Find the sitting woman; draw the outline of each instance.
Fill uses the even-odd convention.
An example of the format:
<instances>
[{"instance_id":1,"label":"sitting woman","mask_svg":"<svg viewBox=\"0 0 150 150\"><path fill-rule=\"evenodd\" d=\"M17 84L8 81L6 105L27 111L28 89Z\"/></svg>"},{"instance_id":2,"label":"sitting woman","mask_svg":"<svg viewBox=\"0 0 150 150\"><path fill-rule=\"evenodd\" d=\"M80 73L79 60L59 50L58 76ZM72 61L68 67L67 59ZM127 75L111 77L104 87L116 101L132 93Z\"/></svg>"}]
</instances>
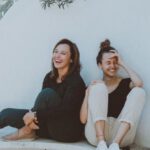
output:
<instances>
[{"instance_id":1,"label":"sitting woman","mask_svg":"<svg viewBox=\"0 0 150 150\"><path fill-rule=\"evenodd\" d=\"M114 48L110 46L110 40L106 40L101 43L100 50L97 57L97 62L98 66L102 69L103 73L103 80L95 81L87 88L85 98L83 104L81 108L80 115L81 122L84 124L86 123L85 130L85 135L89 143L93 145L97 146L97 150L108 150L107 145L109 145L109 150L119 150L120 147L124 147L132 144L135 136L136 130L141 113L144 105L145 99L145 93L142 88L143 84L141 80L135 72L131 68L127 66L121 58L118 53ZM117 72L120 66L129 74L129 78L123 78L118 76Z\"/></svg>"},{"instance_id":2,"label":"sitting woman","mask_svg":"<svg viewBox=\"0 0 150 150\"><path fill-rule=\"evenodd\" d=\"M35 136L52 139L65 142L73 142L77 141L81 139L83 134L84 126L80 121L80 110L85 94L85 85L80 75L80 69L79 52L77 47L74 43L67 39L63 39L58 42L54 48L53 52L52 61L52 70L44 78L42 91L39 94L32 109L31 110L7 108L0 112L0 129L6 126L10 126L20 129L16 132L2 137L6 140L17 140L27 138L34 138Z\"/></svg>"}]
</instances>

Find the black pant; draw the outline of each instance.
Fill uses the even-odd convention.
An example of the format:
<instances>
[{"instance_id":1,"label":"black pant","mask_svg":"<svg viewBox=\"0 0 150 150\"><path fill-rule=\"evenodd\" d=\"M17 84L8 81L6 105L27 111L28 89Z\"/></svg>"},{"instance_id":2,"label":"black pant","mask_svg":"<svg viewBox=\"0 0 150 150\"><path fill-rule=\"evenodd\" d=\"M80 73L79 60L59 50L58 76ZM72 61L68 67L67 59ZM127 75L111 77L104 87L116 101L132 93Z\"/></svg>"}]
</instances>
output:
<instances>
[{"instance_id":1,"label":"black pant","mask_svg":"<svg viewBox=\"0 0 150 150\"><path fill-rule=\"evenodd\" d=\"M7 108L3 110L0 112L0 128L2 128L6 126L9 126L14 127L19 129L20 128L24 126L23 117L28 111L29 110L24 109L19 109Z\"/></svg>"},{"instance_id":2,"label":"black pant","mask_svg":"<svg viewBox=\"0 0 150 150\"><path fill-rule=\"evenodd\" d=\"M40 128L39 130L36 130L36 134L40 137L46 138L50 138L56 140L64 142L73 142L77 141L81 139L83 134L83 126L80 124L78 115L74 116L70 116L64 115L66 116L57 117L57 119L48 117L37 121L39 122L38 124ZM52 108L57 107L59 108L61 101L60 97L59 96L53 89L47 88L41 91L37 97L34 105L32 109L32 111L41 110L49 110ZM20 128L24 126L23 117L29 110L23 109L18 109L9 108L2 110L0 113L0 128L2 128L6 126L11 126L16 128Z\"/></svg>"},{"instance_id":3,"label":"black pant","mask_svg":"<svg viewBox=\"0 0 150 150\"><path fill-rule=\"evenodd\" d=\"M19 129L25 125L23 120L23 116L30 110L24 109L18 109L10 108L6 108L0 112L0 128L2 128L6 126L9 126L14 127ZM56 92L53 90L49 88L46 88L41 91L37 97L34 105L32 109L31 110L33 111L45 109L49 109L53 107L57 107L60 103L60 99ZM37 134L42 137L49 137L47 126L47 120L39 120L39 122L40 130L37 130Z\"/></svg>"}]
</instances>

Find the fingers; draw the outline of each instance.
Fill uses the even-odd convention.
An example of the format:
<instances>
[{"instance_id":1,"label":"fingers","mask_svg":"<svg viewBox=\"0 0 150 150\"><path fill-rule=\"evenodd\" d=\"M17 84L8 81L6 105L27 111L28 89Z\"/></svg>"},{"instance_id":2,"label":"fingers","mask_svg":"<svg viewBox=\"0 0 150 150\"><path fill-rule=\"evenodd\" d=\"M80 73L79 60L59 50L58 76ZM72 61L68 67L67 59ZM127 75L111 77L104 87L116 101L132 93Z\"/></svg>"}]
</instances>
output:
<instances>
[{"instance_id":1,"label":"fingers","mask_svg":"<svg viewBox=\"0 0 150 150\"><path fill-rule=\"evenodd\" d=\"M94 85L98 83L104 83L104 81L100 80L96 80L92 81L93 82L89 85Z\"/></svg>"},{"instance_id":2,"label":"fingers","mask_svg":"<svg viewBox=\"0 0 150 150\"><path fill-rule=\"evenodd\" d=\"M23 120L25 124L26 125L28 125L33 121L29 119L25 116L24 115Z\"/></svg>"},{"instance_id":3,"label":"fingers","mask_svg":"<svg viewBox=\"0 0 150 150\"><path fill-rule=\"evenodd\" d=\"M114 56L119 57L119 54L117 50L110 50L110 52L112 52L111 58L112 57L116 57Z\"/></svg>"},{"instance_id":4,"label":"fingers","mask_svg":"<svg viewBox=\"0 0 150 150\"><path fill-rule=\"evenodd\" d=\"M29 125L34 119L37 123L38 121L36 120L38 119L34 117L34 113L33 112L29 112L25 114L23 118L23 120L26 126L27 125Z\"/></svg>"},{"instance_id":5,"label":"fingers","mask_svg":"<svg viewBox=\"0 0 150 150\"><path fill-rule=\"evenodd\" d=\"M35 117L34 120L35 123L38 123L37 117Z\"/></svg>"},{"instance_id":6,"label":"fingers","mask_svg":"<svg viewBox=\"0 0 150 150\"><path fill-rule=\"evenodd\" d=\"M117 53L119 52L116 50L110 50L110 52Z\"/></svg>"},{"instance_id":7,"label":"fingers","mask_svg":"<svg viewBox=\"0 0 150 150\"><path fill-rule=\"evenodd\" d=\"M33 121L27 126L32 129L37 130L39 129L39 126Z\"/></svg>"},{"instance_id":8,"label":"fingers","mask_svg":"<svg viewBox=\"0 0 150 150\"><path fill-rule=\"evenodd\" d=\"M27 126L32 123L33 120L25 120L24 122L26 126L27 124Z\"/></svg>"},{"instance_id":9,"label":"fingers","mask_svg":"<svg viewBox=\"0 0 150 150\"><path fill-rule=\"evenodd\" d=\"M114 54L113 52L110 56L110 58L116 57L119 58L119 54L115 52Z\"/></svg>"}]
</instances>

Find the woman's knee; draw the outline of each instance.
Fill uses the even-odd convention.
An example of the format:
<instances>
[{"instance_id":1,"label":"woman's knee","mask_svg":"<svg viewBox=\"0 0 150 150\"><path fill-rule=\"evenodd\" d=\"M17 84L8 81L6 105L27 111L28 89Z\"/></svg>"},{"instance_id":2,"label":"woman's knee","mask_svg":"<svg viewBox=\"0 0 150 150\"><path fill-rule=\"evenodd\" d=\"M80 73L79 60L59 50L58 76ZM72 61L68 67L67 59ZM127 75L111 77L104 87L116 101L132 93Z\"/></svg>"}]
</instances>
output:
<instances>
[{"instance_id":1,"label":"woman's knee","mask_svg":"<svg viewBox=\"0 0 150 150\"><path fill-rule=\"evenodd\" d=\"M127 100L125 104L127 104L124 106L127 106L129 108L133 109L133 110L137 108L139 109L137 110L142 110L142 109L144 106L146 98L145 96L146 96L144 89L139 87L134 87L130 92L127 97Z\"/></svg>"},{"instance_id":2,"label":"woman's knee","mask_svg":"<svg viewBox=\"0 0 150 150\"><path fill-rule=\"evenodd\" d=\"M10 119L12 112L11 114L12 110L11 108L5 108L7 109L3 109L0 113L0 123L2 123L6 121L4 120L9 120L9 117Z\"/></svg>"},{"instance_id":3,"label":"woman's knee","mask_svg":"<svg viewBox=\"0 0 150 150\"><path fill-rule=\"evenodd\" d=\"M36 100L33 108L31 109L36 111L38 109L44 109L54 106L58 104L60 98L59 96L53 89L49 88L46 88L42 90L39 94Z\"/></svg>"},{"instance_id":4,"label":"woman's knee","mask_svg":"<svg viewBox=\"0 0 150 150\"><path fill-rule=\"evenodd\" d=\"M46 88L42 90L39 94L40 95L49 95L57 93L53 90L54 89L49 88Z\"/></svg>"},{"instance_id":5,"label":"woman's knee","mask_svg":"<svg viewBox=\"0 0 150 150\"><path fill-rule=\"evenodd\" d=\"M136 92L145 96L145 90L143 88L139 87L135 87L130 91L132 91Z\"/></svg>"},{"instance_id":6,"label":"woman's knee","mask_svg":"<svg viewBox=\"0 0 150 150\"><path fill-rule=\"evenodd\" d=\"M106 85L103 83L97 83L93 85L91 85L90 89L90 93L95 93L96 95L96 93L100 94L104 93L108 93Z\"/></svg>"},{"instance_id":7,"label":"woman's knee","mask_svg":"<svg viewBox=\"0 0 150 150\"><path fill-rule=\"evenodd\" d=\"M93 118L95 119L93 120L97 120L97 118L106 118L107 111L108 105L108 92L105 84L103 83L97 83L99 84L92 85L89 93L88 103L90 111L91 111L92 117ZM99 117L102 116L104 117Z\"/></svg>"},{"instance_id":8,"label":"woman's knee","mask_svg":"<svg viewBox=\"0 0 150 150\"><path fill-rule=\"evenodd\" d=\"M129 96L133 96L134 97L142 100L145 101L146 93L144 89L140 87L135 87L130 91Z\"/></svg>"},{"instance_id":9,"label":"woman's knee","mask_svg":"<svg viewBox=\"0 0 150 150\"><path fill-rule=\"evenodd\" d=\"M58 93L57 95L56 91L50 88L46 88L44 89L39 93L38 97L44 99L42 98L46 99L49 98L53 98L57 97L58 99Z\"/></svg>"},{"instance_id":10,"label":"woman's knee","mask_svg":"<svg viewBox=\"0 0 150 150\"><path fill-rule=\"evenodd\" d=\"M107 101L108 97L108 91L106 85L103 83L96 83L96 84L91 86L90 88L89 95L89 101L92 101L92 104L94 101L98 101L102 100Z\"/></svg>"}]
</instances>

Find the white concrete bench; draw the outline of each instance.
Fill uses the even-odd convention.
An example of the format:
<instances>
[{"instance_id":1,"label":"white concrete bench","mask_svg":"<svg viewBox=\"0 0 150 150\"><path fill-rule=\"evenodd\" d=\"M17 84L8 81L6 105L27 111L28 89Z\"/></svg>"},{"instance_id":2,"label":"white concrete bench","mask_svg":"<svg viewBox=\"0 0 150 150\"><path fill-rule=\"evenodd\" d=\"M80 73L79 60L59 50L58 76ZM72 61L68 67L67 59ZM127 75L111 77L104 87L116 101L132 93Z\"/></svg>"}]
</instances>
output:
<instances>
[{"instance_id":1,"label":"white concrete bench","mask_svg":"<svg viewBox=\"0 0 150 150\"><path fill-rule=\"evenodd\" d=\"M32 141L26 141L28 140L20 141L3 141L1 138L0 140L0 150L20 150L18 149L25 150L95 150L95 148L96 147L92 146L85 141L78 142L74 143L63 143L52 140L46 139L39 139ZM16 129L9 127L7 127L3 129L0 129L0 137L4 135L8 134L15 131ZM132 147L131 145L131 150L149 150L147 149L142 148L135 146L137 145L133 145Z\"/></svg>"},{"instance_id":2,"label":"white concrete bench","mask_svg":"<svg viewBox=\"0 0 150 150\"><path fill-rule=\"evenodd\" d=\"M0 150L19 150L17 149L26 150L92 150L96 149L85 142L69 143L62 143L50 140L40 139L38 139L38 140L26 142L4 142L0 141Z\"/></svg>"},{"instance_id":3,"label":"white concrete bench","mask_svg":"<svg viewBox=\"0 0 150 150\"><path fill-rule=\"evenodd\" d=\"M24 140L24 141L8 141L3 141L1 138L0 143L0 150L19 150L17 149L26 150L93 150L96 148L92 146L85 141L73 143L66 143L58 142L53 140L45 139L37 139L33 141ZM2 136L10 133L16 131L16 129L9 127L7 127L3 129L0 129L0 137L2 137Z\"/></svg>"}]
</instances>

